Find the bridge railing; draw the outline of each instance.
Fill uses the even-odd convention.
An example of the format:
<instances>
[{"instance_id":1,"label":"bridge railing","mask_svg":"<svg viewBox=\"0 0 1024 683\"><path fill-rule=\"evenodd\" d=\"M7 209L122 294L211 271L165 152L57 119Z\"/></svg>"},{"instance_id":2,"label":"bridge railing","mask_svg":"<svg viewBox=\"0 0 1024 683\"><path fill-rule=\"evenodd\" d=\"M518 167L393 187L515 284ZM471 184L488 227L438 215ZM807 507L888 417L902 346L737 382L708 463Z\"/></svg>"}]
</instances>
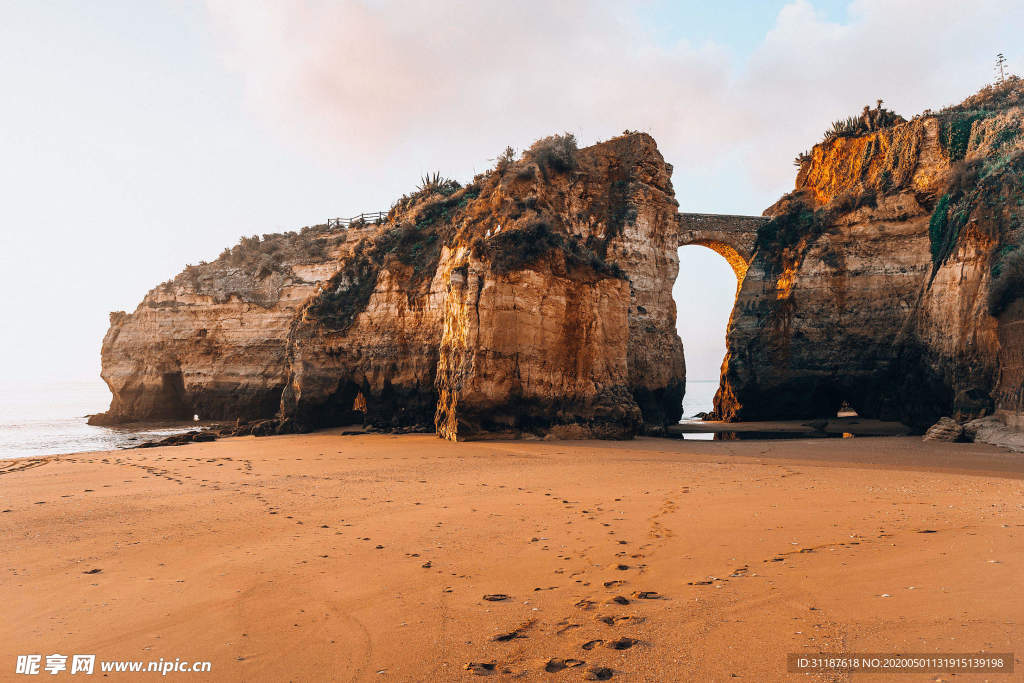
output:
<instances>
[{"instance_id":1,"label":"bridge railing","mask_svg":"<svg viewBox=\"0 0 1024 683\"><path fill-rule=\"evenodd\" d=\"M383 223L386 219L388 212L383 211L368 213L362 213L357 216L346 218L331 218L327 220L327 226L334 228L348 228L355 224L378 224Z\"/></svg>"}]
</instances>

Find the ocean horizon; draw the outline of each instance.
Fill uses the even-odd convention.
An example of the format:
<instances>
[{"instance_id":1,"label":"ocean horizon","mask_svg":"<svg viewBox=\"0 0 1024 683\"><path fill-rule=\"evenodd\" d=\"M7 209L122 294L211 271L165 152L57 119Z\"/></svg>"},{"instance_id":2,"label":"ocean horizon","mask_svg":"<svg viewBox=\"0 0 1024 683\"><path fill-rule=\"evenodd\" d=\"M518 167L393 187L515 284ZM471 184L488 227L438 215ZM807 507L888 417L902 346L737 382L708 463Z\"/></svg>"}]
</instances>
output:
<instances>
[{"instance_id":1,"label":"ocean horizon","mask_svg":"<svg viewBox=\"0 0 1024 683\"><path fill-rule=\"evenodd\" d=\"M0 387L0 459L108 450L127 447L189 430L187 424L142 423L124 427L100 427L87 424L88 415L105 411L109 406L111 395L104 382L98 378L94 380L70 380L39 384L35 383Z\"/></svg>"}]
</instances>

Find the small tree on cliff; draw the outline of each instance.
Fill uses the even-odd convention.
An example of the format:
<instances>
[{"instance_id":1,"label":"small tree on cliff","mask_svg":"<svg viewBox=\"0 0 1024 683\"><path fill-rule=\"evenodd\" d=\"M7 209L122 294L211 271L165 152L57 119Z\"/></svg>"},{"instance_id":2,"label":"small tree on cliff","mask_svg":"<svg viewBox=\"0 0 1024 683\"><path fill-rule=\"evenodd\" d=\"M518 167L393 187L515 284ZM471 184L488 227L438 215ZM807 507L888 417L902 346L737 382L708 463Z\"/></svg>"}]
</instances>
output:
<instances>
[{"instance_id":1,"label":"small tree on cliff","mask_svg":"<svg viewBox=\"0 0 1024 683\"><path fill-rule=\"evenodd\" d=\"M513 147L507 146L503 152L496 158L496 171L502 173L515 161L516 153Z\"/></svg>"},{"instance_id":2,"label":"small tree on cliff","mask_svg":"<svg viewBox=\"0 0 1024 683\"><path fill-rule=\"evenodd\" d=\"M576 154L578 150L576 138L572 133L567 132L563 135L554 135L543 138L535 142L529 149L524 152L524 158L535 162L542 168L550 168L559 172L574 170L577 164Z\"/></svg>"},{"instance_id":3,"label":"small tree on cliff","mask_svg":"<svg viewBox=\"0 0 1024 683\"><path fill-rule=\"evenodd\" d=\"M996 79L996 83L1002 84L1006 81L1007 61L1003 53L999 52L996 56L996 60L994 68Z\"/></svg>"}]
</instances>

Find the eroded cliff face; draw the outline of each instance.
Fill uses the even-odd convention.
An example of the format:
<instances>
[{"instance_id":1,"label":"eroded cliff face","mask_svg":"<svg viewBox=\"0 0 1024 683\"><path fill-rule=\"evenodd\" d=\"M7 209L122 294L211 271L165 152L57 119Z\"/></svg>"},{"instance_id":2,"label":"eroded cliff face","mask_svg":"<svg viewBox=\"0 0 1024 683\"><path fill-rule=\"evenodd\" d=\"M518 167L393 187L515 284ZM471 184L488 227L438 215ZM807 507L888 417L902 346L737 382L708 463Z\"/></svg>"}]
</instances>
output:
<instances>
[{"instance_id":1,"label":"eroded cliff face","mask_svg":"<svg viewBox=\"0 0 1024 683\"><path fill-rule=\"evenodd\" d=\"M277 414L286 377L286 342L296 311L315 290L318 283L331 277L353 242L357 242L359 233L319 228L283 235L247 238L215 262L188 267L182 274L150 291L132 314L118 312L111 314L111 325L102 344L102 375L114 396L108 413L92 418L93 423L112 423L148 419L190 419L195 413L206 419L267 418Z\"/></svg>"},{"instance_id":2,"label":"eroded cliff face","mask_svg":"<svg viewBox=\"0 0 1024 683\"><path fill-rule=\"evenodd\" d=\"M1024 211L1024 140L1020 128L1024 88L1013 82L994 94L986 91L954 108L865 134L840 136L816 146L802 162L795 190L764 213L774 218L759 231L756 249L732 313L716 413L731 420L833 416L845 400L864 416L901 420L923 428L942 415L970 417L1002 410L1020 412L1020 377L1013 360L1019 357L1019 307L995 311L993 277L1021 246ZM1022 285L1001 283L1022 291L1003 296L1011 301L1024 292Z\"/></svg>"},{"instance_id":3,"label":"eroded cliff face","mask_svg":"<svg viewBox=\"0 0 1024 683\"><path fill-rule=\"evenodd\" d=\"M677 274L678 228L669 168L649 135L629 134L579 151L560 137L541 141L518 161L508 158L465 188L449 182L433 183L396 203L383 226L323 237L328 247L312 258L298 246L279 259L279 270L245 274L246 291L261 291L258 302L249 301L226 284L236 277L227 258L199 267L198 279L186 273L150 293L133 315L116 314L104 345L104 377L116 395L107 419L192 415L223 419L251 419L277 413L284 431L361 422L383 429L434 430L448 439L519 433L612 437L659 431L680 418L685 369L670 290Z\"/></svg>"},{"instance_id":4,"label":"eroded cliff face","mask_svg":"<svg viewBox=\"0 0 1024 683\"><path fill-rule=\"evenodd\" d=\"M440 434L453 438L472 433L539 429L566 436L625 437L642 430L659 433L679 419L686 375L682 345L675 330L675 307L670 292L678 270L678 227L670 171L649 136L634 133L588 149L580 153L575 174L557 175L543 164L526 160L492 179L477 201L490 203L490 209L473 208L445 267L449 273L441 359L437 382L439 393L437 423Z\"/></svg>"}]
</instances>

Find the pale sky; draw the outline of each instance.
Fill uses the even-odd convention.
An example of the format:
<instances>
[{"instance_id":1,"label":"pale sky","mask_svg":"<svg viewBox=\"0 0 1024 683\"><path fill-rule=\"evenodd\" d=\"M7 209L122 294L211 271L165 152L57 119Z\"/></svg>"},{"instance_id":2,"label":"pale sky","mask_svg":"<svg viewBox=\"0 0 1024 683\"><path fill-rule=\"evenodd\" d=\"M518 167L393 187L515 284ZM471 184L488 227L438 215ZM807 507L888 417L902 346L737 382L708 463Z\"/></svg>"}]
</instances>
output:
<instances>
[{"instance_id":1,"label":"pale sky","mask_svg":"<svg viewBox=\"0 0 1024 683\"><path fill-rule=\"evenodd\" d=\"M146 291L191 263L211 259L242 235L282 231L364 211L385 209L429 170L466 182L508 144L520 149L546 134L570 130L586 145L630 129L649 131L675 169L674 183L682 211L758 214L793 185L792 157L815 143L833 119L845 117L880 97L905 116L958 101L991 80L995 52L1006 52L1012 71L1023 72L1024 3L1014 0L931 0L622 2L607 0L459 2L188 0L113 1L0 0L0 184L0 289L3 293L0 384L98 377L100 344L110 310L133 310ZM731 271L714 252L688 246L677 286L680 326L692 379L715 379L722 356L724 328L734 289Z\"/></svg>"}]
</instances>

